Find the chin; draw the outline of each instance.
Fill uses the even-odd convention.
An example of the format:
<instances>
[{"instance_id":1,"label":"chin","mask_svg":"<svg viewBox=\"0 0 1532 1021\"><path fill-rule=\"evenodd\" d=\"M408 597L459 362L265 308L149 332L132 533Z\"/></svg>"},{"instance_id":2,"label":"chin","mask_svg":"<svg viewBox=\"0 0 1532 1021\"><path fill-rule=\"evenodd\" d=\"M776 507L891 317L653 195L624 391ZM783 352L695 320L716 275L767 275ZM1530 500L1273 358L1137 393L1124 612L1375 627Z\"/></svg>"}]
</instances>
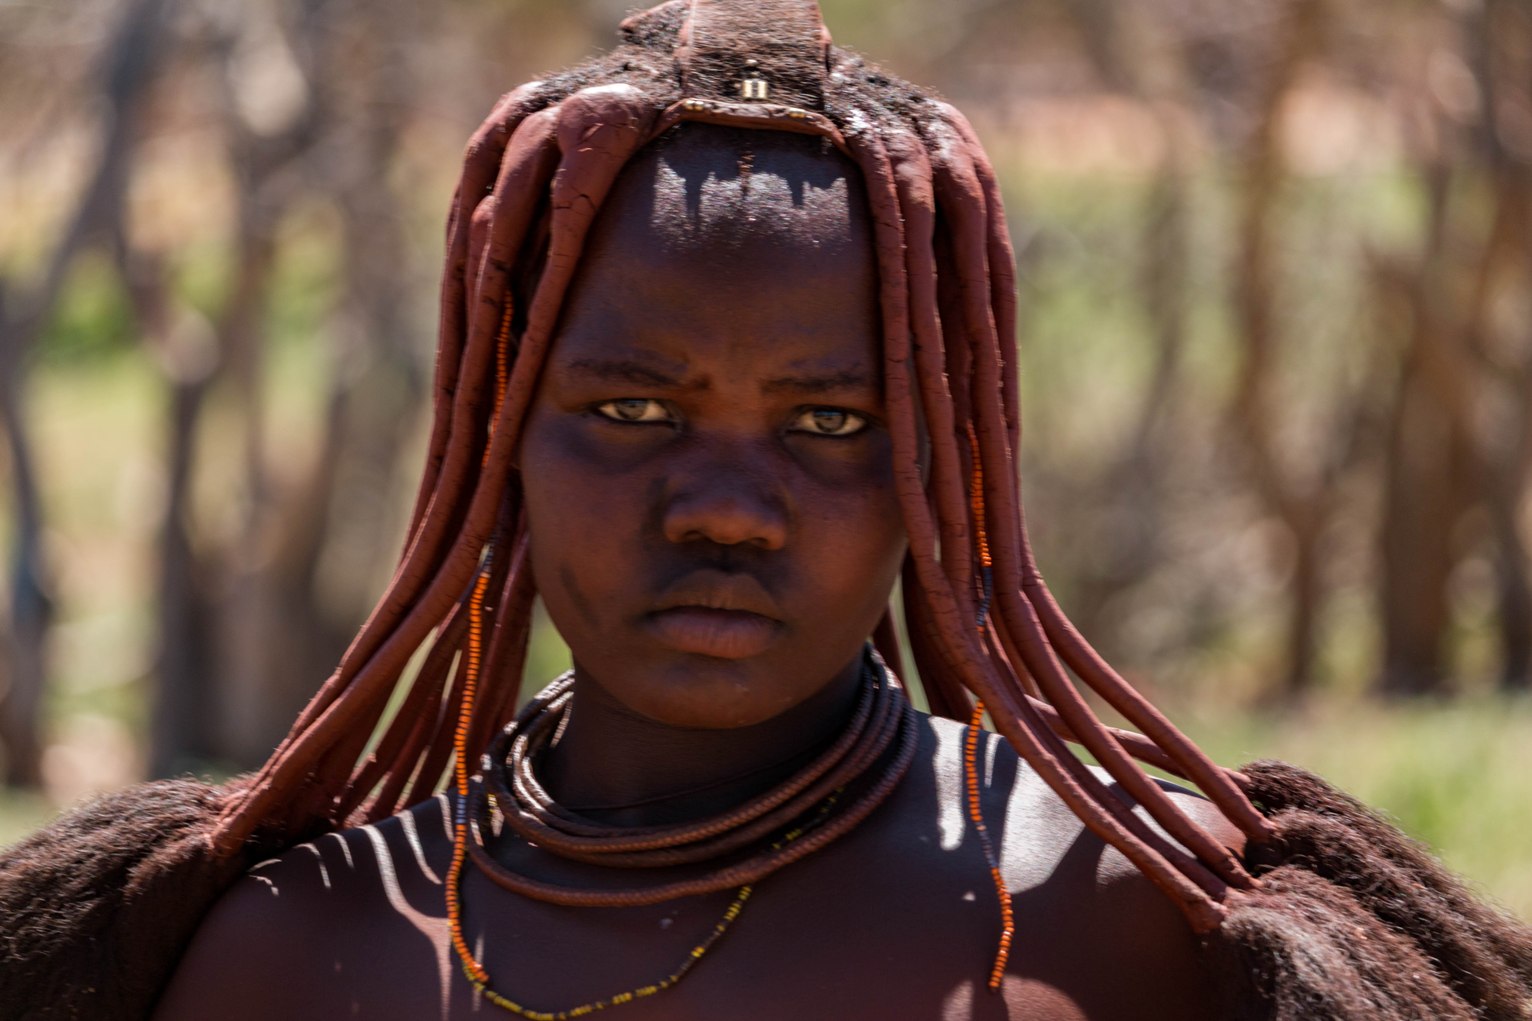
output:
<instances>
[{"instance_id":1,"label":"chin","mask_svg":"<svg viewBox=\"0 0 1532 1021\"><path fill-rule=\"evenodd\" d=\"M738 662L688 656L701 662L688 662L647 684L625 684L619 689L608 688L608 693L634 712L657 723L677 728L722 730L742 728L765 722L792 707L777 692L767 695L760 690L759 680L741 676Z\"/></svg>"}]
</instances>

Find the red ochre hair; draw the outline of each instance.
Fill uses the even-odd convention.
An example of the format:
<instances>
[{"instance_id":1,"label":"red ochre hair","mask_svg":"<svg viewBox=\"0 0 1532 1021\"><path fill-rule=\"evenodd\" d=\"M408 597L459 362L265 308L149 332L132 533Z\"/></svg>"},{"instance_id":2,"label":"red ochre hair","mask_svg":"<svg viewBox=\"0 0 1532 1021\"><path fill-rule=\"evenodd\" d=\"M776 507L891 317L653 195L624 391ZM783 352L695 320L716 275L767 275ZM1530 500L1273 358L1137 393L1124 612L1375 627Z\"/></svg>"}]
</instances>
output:
<instances>
[{"instance_id":1,"label":"red ochre hair","mask_svg":"<svg viewBox=\"0 0 1532 1021\"><path fill-rule=\"evenodd\" d=\"M403 555L386 592L328 680L252 783L230 799L213 837L215 851L231 856L255 836L263 845L292 843L331 828L382 818L436 790L450 762L467 678L470 598L480 590L488 635L476 702L459 746L479 750L514 711L535 598L514 449L584 240L611 186L632 155L686 121L815 135L848 156L862 173L873 219L883 332L883 369L899 499L910 543L902 578L905 632L933 713L967 721L978 699L1004 737L1096 835L1118 849L1178 906L1242 989L1229 1017L1336 1018L1526 1018L1532 949L1526 929L1475 902L1432 858L1366 810L1291 767L1263 764L1238 773L1216 765L1102 659L1071 625L1037 572L1019 500L1014 261L994 172L967 121L957 110L829 45L813 0L674 0L623 23L621 45L605 58L506 94L470 141L449 219L430 450ZM1247 838L1243 860L1180 809L1140 766L1144 762L1193 782ZM1128 808L1069 746L1081 745L1164 833ZM1104 725L1071 675L1138 728L1135 734ZM741 101L741 80L758 76L770 86L767 101ZM874 636L890 662L897 662L891 616ZM398 704L370 755L365 748L393 702ZM929 438L929 482L920 471L922 436Z\"/></svg>"}]
</instances>

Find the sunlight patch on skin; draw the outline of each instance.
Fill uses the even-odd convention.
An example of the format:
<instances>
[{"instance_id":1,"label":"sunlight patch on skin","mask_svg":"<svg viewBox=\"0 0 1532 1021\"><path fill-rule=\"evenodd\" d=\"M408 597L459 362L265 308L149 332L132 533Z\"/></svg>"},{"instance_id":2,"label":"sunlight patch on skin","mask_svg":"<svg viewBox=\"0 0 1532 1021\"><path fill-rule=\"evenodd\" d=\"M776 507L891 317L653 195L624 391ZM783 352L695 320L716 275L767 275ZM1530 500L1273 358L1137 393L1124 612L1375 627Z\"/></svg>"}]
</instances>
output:
<instances>
[{"instance_id":1,"label":"sunlight patch on skin","mask_svg":"<svg viewBox=\"0 0 1532 1021\"><path fill-rule=\"evenodd\" d=\"M400 918L426 936L434 952L440 994L439 1001L442 1018L449 1015L453 965L449 958L449 946L439 927L409 904L399 884L392 851L384 834L374 825L366 825L355 831L364 835L371 844L377 865L377 872L390 906ZM425 864L412 829L407 833L418 861L424 870ZM399 818L409 818L407 814Z\"/></svg>"},{"instance_id":2,"label":"sunlight patch on skin","mask_svg":"<svg viewBox=\"0 0 1532 1021\"><path fill-rule=\"evenodd\" d=\"M961 797L949 798L938 798L937 825L942 851L955 851L963 842L966 826L966 818ZM962 775L962 743L963 731L955 727L933 727L937 748L934 756L936 776Z\"/></svg>"},{"instance_id":3,"label":"sunlight patch on skin","mask_svg":"<svg viewBox=\"0 0 1532 1021\"><path fill-rule=\"evenodd\" d=\"M474 943L473 952L476 959L483 961L486 955L486 948L485 941L487 937L485 932L481 932L476 938Z\"/></svg>"},{"instance_id":4,"label":"sunlight patch on skin","mask_svg":"<svg viewBox=\"0 0 1532 1021\"><path fill-rule=\"evenodd\" d=\"M379 877L390 905L402 916L412 917L415 913L406 900L400 887L391 851L383 834L373 825L367 825L359 828L358 832L365 836L373 846Z\"/></svg>"},{"instance_id":5,"label":"sunlight patch on skin","mask_svg":"<svg viewBox=\"0 0 1532 1021\"><path fill-rule=\"evenodd\" d=\"M431 867L428 863L422 846L413 813L407 812L399 816L400 821L404 836L409 846L419 872L428 878L435 885L442 885L443 880ZM443 796L438 795L438 800Z\"/></svg>"},{"instance_id":6,"label":"sunlight patch on skin","mask_svg":"<svg viewBox=\"0 0 1532 1021\"><path fill-rule=\"evenodd\" d=\"M1008 887L1015 893L1043 884L1055 872L1081 828L1071 811L1023 762L1018 762L1017 780L1009 797L1001 846L1007 849L1002 866ZM1062 839L1043 841L1038 838L1049 833Z\"/></svg>"},{"instance_id":7,"label":"sunlight patch on skin","mask_svg":"<svg viewBox=\"0 0 1532 1021\"><path fill-rule=\"evenodd\" d=\"M325 840L333 840L338 843L341 855L344 859L348 869L354 871L355 866L349 845L345 839L337 832L332 832L324 835L318 839Z\"/></svg>"},{"instance_id":8,"label":"sunlight patch on skin","mask_svg":"<svg viewBox=\"0 0 1532 1021\"><path fill-rule=\"evenodd\" d=\"M324 858L318 847L311 843L306 843L294 848L295 852L304 852L312 854L318 867L323 886L327 891L332 889L330 877Z\"/></svg>"},{"instance_id":9,"label":"sunlight patch on skin","mask_svg":"<svg viewBox=\"0 0 1532 1021\"><path fill-rule=\"evenodd\" d=\"M973 981L965 980L956 985L944 998L941 1009L941 1016L945 1019L967 1019L973 1017L975 987Z\"/></svg>"}]
</instances>

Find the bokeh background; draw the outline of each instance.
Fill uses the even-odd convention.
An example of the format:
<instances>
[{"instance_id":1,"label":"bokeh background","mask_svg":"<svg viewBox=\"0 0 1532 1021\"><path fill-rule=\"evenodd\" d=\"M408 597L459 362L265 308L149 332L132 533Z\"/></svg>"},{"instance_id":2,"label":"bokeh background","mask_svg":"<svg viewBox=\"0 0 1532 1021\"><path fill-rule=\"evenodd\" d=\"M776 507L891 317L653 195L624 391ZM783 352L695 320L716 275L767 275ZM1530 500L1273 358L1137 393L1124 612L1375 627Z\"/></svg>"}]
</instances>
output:
<instances>
[{"instance_id":1,"label":"bokeh background","mask_svg":"<svg viewBox=\"0 0 1532 1021\"><path fill-rule=\"evenodd\" d=\"M1532 12L1516 0L820 0L836 39L939 91L969 113L1003 177L1021 271L1026 500L1042 567L1083 631L1225 762L1277 754L1315 767L1391 813L1502 902L1532 918L1532 521ZM89 792L187 769L223 775L261 762L370 608L396 555L423 448L443 221L463 142L501 91L609 47L627 0L77 0L48 4L0 0L0 537L0 846ZM566 655L547 633L535 646L529 679L546 679Z\"/></svg>"}]
</instances>

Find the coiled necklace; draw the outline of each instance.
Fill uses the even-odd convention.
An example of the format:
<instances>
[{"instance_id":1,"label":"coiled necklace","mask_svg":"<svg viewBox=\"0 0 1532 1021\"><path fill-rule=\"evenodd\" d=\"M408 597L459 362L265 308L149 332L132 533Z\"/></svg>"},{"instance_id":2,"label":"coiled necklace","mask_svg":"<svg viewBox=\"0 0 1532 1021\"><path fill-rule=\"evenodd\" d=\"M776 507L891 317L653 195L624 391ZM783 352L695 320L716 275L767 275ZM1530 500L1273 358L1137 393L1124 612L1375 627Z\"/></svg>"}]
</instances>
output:
<instances>
[{"instance_id":1,"label":"coiled necklace","mask_svg":"<svg viewBox=\"0 0 1532 1021\"><path fill-rule=\"evenodd\" d=\"M740 915L761 878L817 850L851 830L888 797L913 759L917 734L916 715L898 681L869 647L865 656L858 700L845 729L825 750L781 784L743 804L712 817L680 824L633 827L603 824L556 804L539 780L535 767L569 712L574 686L572 671L558 678L525 706L483 754L480 776L469 777L461 764L454 819L454 851L445 887L452 946L470 983L489 1002L532 1021L563 1021L652 996L674 986L706 955ZM497 991L463 935L462 875L470 859L483 874L504 888L536 900L569 906L605 907L640 906L733 888L736 894L715 925L688 950L678 966L664 978L597 1000L559 1010L537 1010ZM495 813L521 840L571 861L638 869L724 861L704 875L614 889L593 890L542 881L517 873L496 860L485 838ZM464 721L468 718L478 666L471 620Z\"/></svg>"}]
</instances>

